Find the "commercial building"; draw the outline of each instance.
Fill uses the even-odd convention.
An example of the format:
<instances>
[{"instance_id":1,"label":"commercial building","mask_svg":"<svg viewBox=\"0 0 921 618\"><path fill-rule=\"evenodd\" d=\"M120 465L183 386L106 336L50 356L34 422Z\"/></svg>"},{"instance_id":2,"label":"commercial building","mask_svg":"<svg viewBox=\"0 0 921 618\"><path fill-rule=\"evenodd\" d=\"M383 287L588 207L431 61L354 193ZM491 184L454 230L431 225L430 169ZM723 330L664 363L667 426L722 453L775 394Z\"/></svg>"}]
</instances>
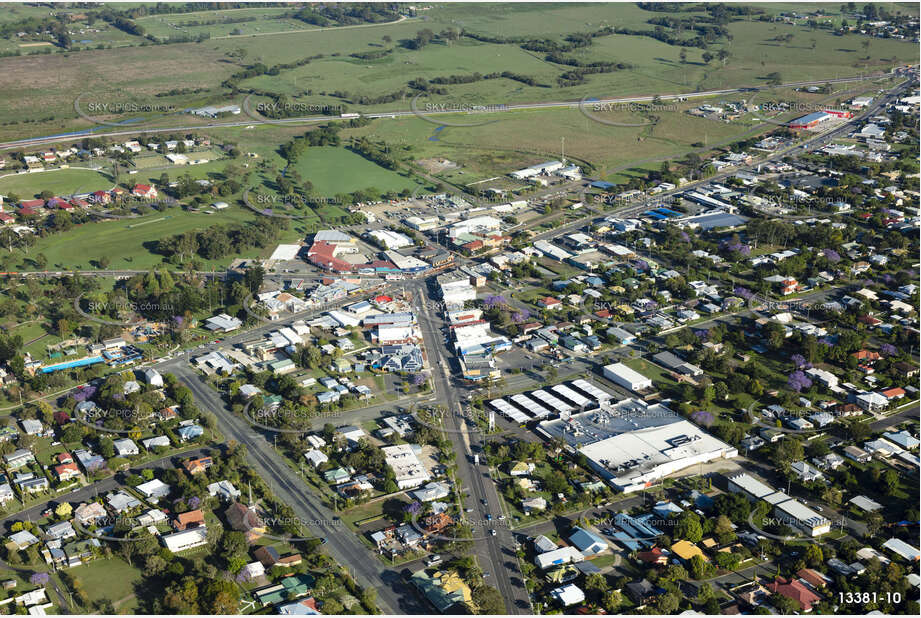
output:
<instances>
[{"instance_id":1,"label":"commercial building","mask_svg":"<svg viewBox=\"0 0 921 618\"><path fill-rule=\"evenodd\" d=\"M589 463L608 484L624 492L638 491L659 481L665 477L698 464L737 456L737 450L708 434L692 423L683 419L661 403L652 405L630 398L613 404L601 404L598 408L540 424L538 431L550 439L561 438L572 448L585 455Z\"/></svg>"},{"instance_id":2,"label":"commercial building","mask_svg":"<svg viewBox=\"0 0 921 618\"><path fill-rule=\"evenodd\" d=\"M727 478L727 484L729 491L746 495L750 500L765 500L774 507L774 513L777 518L813 537L819 536L829 532L831 528L831 522L800 502L791 498L787 494L775 490L747 473L742 473Z\"/></svg>"},{"instance_id":3,"label":"commercial building","mask_svg":"<svg viewBox=\"0 0 921 618\"><path fill-rule=\"evenodd\" d=\"M549 161L533 165L523 169L515 171L510 174L514 179L522 180L543 174L550 174L564 168L564 164L560 161Z\"/></svg>"},{"instance_id":4,"label":"commercial building","mask_svg":"<svg viewBox=\"0 0 921 618\"><path fill-rule=\"evenodd\" d=\"M839 116L824 111L820 112L814 112L798 118L788 123L788 126L793 129L810 129Z\"/></svg>"},{"instance_id":5,"label":"commercial building","mask_svg":"<svg viewBox=\"0 0 921 618\"><path fill-rule=\"evenodd\" d=\"M603 376L616 384L634 392L640 392L652 388L652 380L627 366L622 363L615 363L603 367Z\"/></svg>"},{"instance_id":6,"label":"commercial building","mask_svg":"<svg viewBox=\"0 0 921 618\"><path fill-rule=\"evenodd\" d=\"M400 233L385 229L373 230L368 232L368 236L373 238L383 245L384 249L397 249L414 245L412 239Z\"/></svg>"},{"instance_id":7,"label":"commercial building","mask_svg":"<svg viewBox=\"0 0 921 618\"><path fill-rule=\"evenodd\" d=\"M381 450L385 457L385 462L394 470L397 486L401 489L415 488L430 480L431 476L416 454L422 450L418 445L406 444L381 447Z\"/></svg>"}]
</instances>

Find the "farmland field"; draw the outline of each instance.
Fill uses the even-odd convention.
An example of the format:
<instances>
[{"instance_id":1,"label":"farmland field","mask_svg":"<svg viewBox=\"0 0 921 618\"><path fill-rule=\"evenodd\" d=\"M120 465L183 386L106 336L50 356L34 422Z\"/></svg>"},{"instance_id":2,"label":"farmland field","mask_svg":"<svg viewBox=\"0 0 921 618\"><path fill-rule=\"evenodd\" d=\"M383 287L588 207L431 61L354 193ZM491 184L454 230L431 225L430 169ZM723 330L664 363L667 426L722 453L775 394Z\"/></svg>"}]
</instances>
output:
<instances>
[{"instance_id":1,"label":"farmland field","mask_svg":"<svg viewBox=\"0 0 921 618\"><path fill-rule=\"evenodd\" d=\"M239 36L270 32L281 32L299 29L313 29L314 27L294 19L284 19L280 16L292 10L287 8L259 7L145 16L135 20L149 34L163 40L168 39L172 36L197 36L205 33L213 38L230 35L237 29L243 32ZM242 19L251 21L233 21Z\"/></svg>"},{"instance_id":2,"label":"farmland field","mask_svg":"<svg viewBox=\"0 0 921 618\"><path fill-rule=\"evenodd\" d=\"M319 147L308 149L294 167L305 178L313 183L317 194L327 196L373 187L383 192L414 188L416 183L393 172L385 169L344 148Z\"/></svg>"},{"instance_id":3,"label":"farmland field","mask_svg":"<svg viewBox=\"0 0 921 618\"><path fill-rule=\"evenodd\" d=\"M573 4L565 6L524 4L433 7L424 17L390 23L321 28L277 16L286 9L269 7L140 17L136 21L155 36L209 34L210 40L159 46L155 55L140 47L92 50L66 53L68 71L59 71L62 49L48 55L0 58L6 88L0 96L0 115L8 121L0 130L0 137L89 128L90 122L75 115L72 99L81 92L92 92L95 99L113 101L129 92L134 101L172 105L179 109L240 99L220 85L231 75L258 62L268 66L323 55L305 65L242 80L241 86L294 97L297 101L380 110L408 109L409 81L447 76L509 72L535 81L531 85L505 78L485 80L463 86L448 86L431 101L476 104L578 100L584 97L688 91L700 88L763 85L767 75L778 72L785 81L851 76L870 71L882 71L917 58L916 47L911 42L876 38L864 49L865 37L854 34L840 36L821 28L746 19L728 23L732 40L716 40L709 51L729 51L726 61L703 62L699 48L687 48L687 61L679 60L681 48L641 34L615 34L595 38L590 46L565 54L575 62L601 58L626 65L612 72L590 75L577 85L560 87L556 79L570 67L547 60L546 53L526 50L514 42L481 42L465 36L452 43L434 42L418 50L407 44L423 27L436 31L450 27L499 38L529 36L561 39L570 33L597 30L606 26L650 33L649 20L659 15L632 4L602 5ZM840 23L836 6L824 5L831 25ZM162 122L194 124L201 122L185 114ZM382 51L384 57L365 61L350 55ZM407 96L373 102L375 98L402 90ZM209 24L256 15L257 21ZM41 105L20 106L14 102L40 99ZM779 12L782 5L763 5L768 14ZM917 13L917 6L898 5L898 10ZM197 21L207 25L182 26ZM791 34L791 41L777 40ZM242 35L226 34L240 29Z\"/></svg>"}]
</instances>

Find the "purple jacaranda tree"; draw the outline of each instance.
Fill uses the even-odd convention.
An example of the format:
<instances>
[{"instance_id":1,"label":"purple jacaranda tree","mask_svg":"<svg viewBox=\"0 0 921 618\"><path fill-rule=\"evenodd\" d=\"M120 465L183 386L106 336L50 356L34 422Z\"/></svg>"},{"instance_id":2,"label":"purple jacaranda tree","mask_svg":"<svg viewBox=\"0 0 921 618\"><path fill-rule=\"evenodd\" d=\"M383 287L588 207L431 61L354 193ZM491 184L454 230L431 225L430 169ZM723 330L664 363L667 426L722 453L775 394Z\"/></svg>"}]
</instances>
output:
<instances>
[{"instance_id":1,"label":"purple jacaranda tree","mask_svg":"<svg viewBox=\"0 0 921 618\"><path fill-rule=\"evenodd\" d=\"M422 506L420 502L414 501L404 507L404 511L409 514L414 515L418 514L422 510Z\"/></svg>"},{"instance_id":2,"label":"purple jacaranda tree","mask_svg":"<svg viewBox=\"0 0 921 618\"><path fill-rule=\"evenodd\" d=\"M681 231L680 235L682 240L685 242L690 242L690 240L691 240L689 236L685 231Z\"/></svg>"},{"instance_id":3,"label":"purple jacaranda tree","mask_svg":"<svg viewBox=\"0 0 921 618\"><path fill-rule=\"evenodd\" d=\"M88 386L74 392L73 396L75 401L80 402L91 400L96 393L98 389L94 386Z\"/></svg>"},{"instance_id":4,"label":"purple jacaranda tree","mask_svg":"<svg viewBox=\"0 0 921 618\"><path fill-rule=\"evenodd\" d=\"M188 499L188 505L190 509L194 510L199 508L201 504L201 500L198 496L193 496Z\"/></svg>"},{"instance_id":5,"label":"purple jacaranda tree","mask_svg":"<svg viewBox=\"0 0 921 618\"><path fill-rule=\"evenodd\" d=\"M888 343L883 343L880 347L880 351L881 355L885 357L890 357L898 355L898 348L892 344Z\"/></svg>"},{"instance_id":6,"label":"purple jacaranda tree","mask_svg":"<svg viewBox=\"0 0 921 618\"><path fill-rule=\"evenodd\" d=\"M841 257L835 249L827 248L823 250L824 257L831 263L835 264L841 261Z\"/></svg>"},{"instance_id":7,"label":"purple jacaranda tree","mask_svg":"<svg viewBox=\"0 0 921 618\"><path fill-rule=\"evenodd\" d=\"M184 323L184 318L183 316L179 316L177 315L172 317L174 327L178 327L177 328L181 327Z\"/></svg>"},{"instance_id":8,"label":"purple jacaranda tree","mask_svg":"<svg viewBox=\"0 0 921 618\"><path fill-rule=\"evenodd\" d=\"M694 331L695 336L702 341L707 341L709 338L709 330L699 329Z\"/></svg>"},{"instance_id":9,"label":"purple jacaranda tree","mask_svg":"<svg viewBox=\"0 0 921 618\"><path fill-rule=\"evenodd\" d=\"M801 369L806 363L806 359L800 354L793 354L790 359L796 369Z\"/></svg>"},{"instance_id":10,"label":"purple jacaranda tree","mask_svg":"<svg viewBox=\"0 0 921 618\"><path fill-rule=\"evenodd\" d=\"M47 584L50 578L48 572L34 572L30 577L30 583L34 585L42 585Z\"/></svg>"},{"instance_id":11,"label":"purple jacaranda tree","mask_svg":"<svg viewBox=\"0 0 921 618\"><path fill-rule=\"evenodd\" d=\"M710 412L701 410L702 411L697 411L692 414L692 419L699 424L709 428L713 423L715 419L714 415Z\"/></svg>"},{"instance_id":12,"label":"purple jacaranda tree","mask_svg":"<svg viewBox=\"0 0 921 618\"><path fill-rule=\"evenodd\" d=\"M728 242L724 245L730 252L739 254L741 256L746 257L751 254L751 247L745 243L737 242Z\"/></svg>"},{"instance_id":13,"label":"purple jacaranda tree","mask_svg":"<svg viewBox=\"0 0 921 618\"><path fill-rule=\"evenodd\" d=\"M426 374L422 373L415 373L412 378L412 385L416 386L420 386L425 383L427 378Z\"/></svg>"},{"instance_id":14,"label":"purple jacaranda tree","mask_svg":"<svg viewBox=\"0 0 921 618\"><path fill-rule=\"evenodd\" d=\"M235 581L240 584L246 584L252 580L252 575L246 571L242 571L235 576Z\"/></svg>"},{"instance_id":15,"label":"purple jacaranda tree","mask_svg":"<svg viewBox=\"0 0 921 618\"><path fill-rule=\"evenodd\" d=\"M499 295L490 295L485 298L483 302L485 307L489 308L493 308L505 305L506 304L506 300L503 296Z\"/></svg>"},{"instance_id":16,"label":"purple jacaranda tree","mask_svg":"<svg viewBox=\"0 0 921 618\"><path fill-rule=\"evenodd\" d=\"M530 313L528 309L523 309L512 314L512 319L514 323L519 324L523 323L530 317Z\"/></svg>"},{"instance_id":17,"label":"purple jacaranda tree","mask_svg":"<svg viewBox=\"0 0 921 618\"><path fill-rule=\"evenodd\" d=\"M741 286L737 286L733 288L733 293L747 301L751 299L754 295L748 288Z\"/></svg>"},{"instance_id":18,"label":"purple jacaranda tree","mask_svg":"<svg viewBox=\"0 0 921 618\"><path fill-rule=\"evenodd\" d=\"M797 370L790 374L787 384L789 388L797 392L801 392L803 389L807 389L812 386L812 381L807 377L803 371Z\"/></svg>"}]
</instances>

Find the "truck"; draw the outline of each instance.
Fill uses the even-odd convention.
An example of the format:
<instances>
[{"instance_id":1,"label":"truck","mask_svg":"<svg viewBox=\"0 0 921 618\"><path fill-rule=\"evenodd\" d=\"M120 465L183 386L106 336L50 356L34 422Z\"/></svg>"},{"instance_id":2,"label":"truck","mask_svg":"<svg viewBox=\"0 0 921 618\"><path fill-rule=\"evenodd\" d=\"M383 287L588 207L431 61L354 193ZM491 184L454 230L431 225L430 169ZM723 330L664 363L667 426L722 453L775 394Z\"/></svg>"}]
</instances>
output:
<instances>
[{"instance_id":1,"label":"truck","mask_svg":"<svg viewBox=\"0 0 921 618\"><path fill-rule=\"evenodd\" d=\"M355 119L360 118L360 114L356 113L348 113L344 112L340 114L340 118L345 119Z\"/></svg>"},{"instance_id":2,"label":"truck","mask_svg":"<svg viewBox=\"0 0 921 618\"><path fill-rule=\"evenodd\" d=\"M478 454L474 454L473 458L473 462L475 465L479 465L479 456Z\"/></svg>"}]
</instances>

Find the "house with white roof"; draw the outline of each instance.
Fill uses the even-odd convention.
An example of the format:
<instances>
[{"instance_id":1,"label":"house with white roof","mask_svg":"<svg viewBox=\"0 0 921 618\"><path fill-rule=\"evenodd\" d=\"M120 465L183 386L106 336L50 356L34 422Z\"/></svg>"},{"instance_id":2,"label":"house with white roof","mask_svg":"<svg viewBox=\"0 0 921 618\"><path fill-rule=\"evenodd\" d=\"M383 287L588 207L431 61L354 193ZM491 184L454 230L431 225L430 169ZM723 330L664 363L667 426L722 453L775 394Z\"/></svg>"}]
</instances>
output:
<instances>
[{"instance_id":1,"label":"house with white roof","mask_svg":"<svg viewBox=\"0 0 921 618\"><path fill-rule=\"evenodd\" d=\"M144 495L148 499L156 499L168 496L171 490L170 486L158 479L151 479L153 480L140 484L135 488Z\"/></svg>"}]
</instances>

